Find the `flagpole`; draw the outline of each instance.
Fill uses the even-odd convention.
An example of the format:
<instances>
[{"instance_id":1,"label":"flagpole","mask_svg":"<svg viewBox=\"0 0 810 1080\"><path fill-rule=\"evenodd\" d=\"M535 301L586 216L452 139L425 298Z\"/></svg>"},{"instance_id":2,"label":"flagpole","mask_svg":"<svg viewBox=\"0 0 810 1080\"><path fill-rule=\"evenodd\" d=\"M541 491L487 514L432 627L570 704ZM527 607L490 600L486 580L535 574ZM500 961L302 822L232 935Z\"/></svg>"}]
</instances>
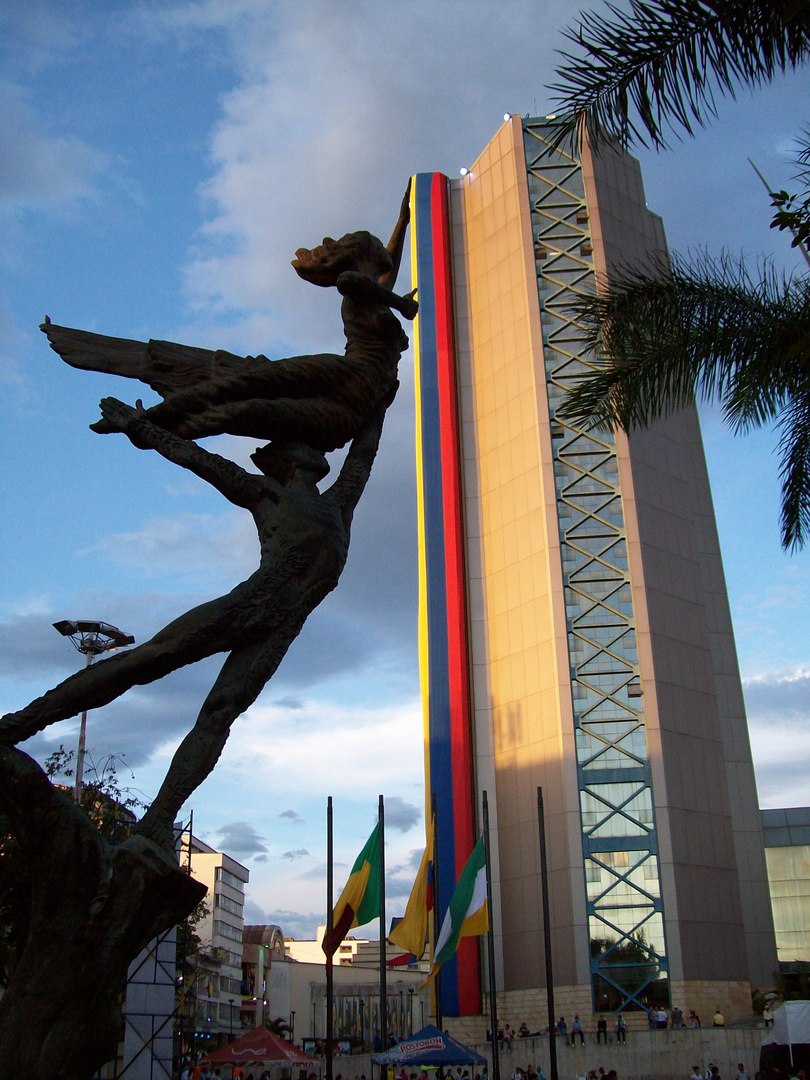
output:
<instances>
[{"instance_id":1,"label":"flagpole","mask_svg":"<svg viewBox=\"0 0 810 1080\"><path fill-rule=\"evenodd\" d=\"M500 1080L500 1064L498 1034L498 1028L494 939L494 924L491 879L491 869L488 800L486 789L482 793L482 809L486 875L489 930L487 935L488 951L490 1012L490 1024L492 1035L493 1080Z\"/></svg>"},{"instance_id":2,"label":"flagpole","mask_svg":"<svg viewBox=\"0 0 810 1080\"><path fill-rule=\"evenodd\" d=\"M333 1041L332 1018L333 978L333 955L329 952L326 956L326 1062L325 1080L333 1080ZM330 934L333 928L333 834L332 797L328 795L327 810L327 914L326 935Z\"/></svg>"},{"instance_id":3,"label":"flagpole","mask_svg":"<svg viewBox=\"0 0 810 1080\"><path fill-rule=\"evenodd\" d=\"M385 869L384 846L384 799L382 793L379 797L378 819L380 824L379 839L380 889L380 989L380 1042L382 1053L388 1048L387 1043L388 1028L387 1017L387 983L386 960L386 929L385 906Z\"/></svg>"},{"instance_id":4,"label":"flagpole","mask_svg":"<svg viewBox=\"0 0 810 1080\"><path fill-rule=\"evenodd\" d=\"M440 932L440 896L438 826L437 797L434 792L431 797L431 813L434 831L433 844L434 897L433 910L433 930L431 948L431 969L435 959L435 948ZM435 1014L436 1026L441 1032L443 1019L442 1010L442 975L440 969L435 978L433 989L435 1004Z\"/></svg>"},{"instance_id":5,"label":"flagpole","mask_svg":"<svg viewBox=\"0 0 810 1080\"><path fill-rule=\"evenodd\" d=\"M558 1080L558 1071L552 959L550 915L548 888L548 876L546 850L544 811L542 788L538 786L537 797L542 903L548 1015L550 1058L550 1080Z\"/></svg>"}]
</instances>

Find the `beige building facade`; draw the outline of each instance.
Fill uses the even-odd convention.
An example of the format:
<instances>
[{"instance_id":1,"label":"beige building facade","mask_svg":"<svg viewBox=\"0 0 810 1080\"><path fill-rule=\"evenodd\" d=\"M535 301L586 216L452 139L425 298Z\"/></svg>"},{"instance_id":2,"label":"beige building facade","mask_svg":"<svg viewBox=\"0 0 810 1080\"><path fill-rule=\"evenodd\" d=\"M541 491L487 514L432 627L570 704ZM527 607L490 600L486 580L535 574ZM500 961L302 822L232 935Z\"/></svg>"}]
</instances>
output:
<instances>
[{"instance_id":1,"label":"beige building facade","mask_svg":"<svg viewBox=\"0 0 810 1080\"><path fill-rule=\"evenodd\" d=\"M208 891L204 900L208 912L195 929L201 941L195 992L195 1022L197 1038L211 1039L214 1045L224 1036L239 1030L242 995L242 944L244 921L245 888L249 879L249 870L225 853L217 851L197 838L183 833L180 864L188 864L193 877L207 886Z\"/></svg>"},{"instance_id":2,"label":"beige building facade","mask_svg":"<svg viewBox=\"0 0 810 1080\"><path fill-rule=\"evenodd\" d=\"M750 1014L750 988L772 986L776 956L756 787L716 527L696 411L691 408L629 438L624 433L577 429L556 414L573 380L593 364L571 304L626 265L667 257L663 223L646 206L638 162L611 149L553 148L554 119L511 116L461 180L416 177L414 254L425 324L418 328L421 451L429 457L429 429L444 407L429 404L432 315L442 307L438 244L445 245L452 328L444 331L445 351L452 350L457 410L459 518L463 534L464 614L468 707L466 721L450 696L447 725L469 725L469 766L440 769L444 729L435 688L425 695L429 798L450 785L456 802L443 815L459 814L459 777L469 770L471 832L480 830L482 792L487 792L490 819L497 986L511 1019L525 1018L507 1007L510 996L543 1015L545 982L536 789L542 788L545 810L554 983L568 1012L636 1011L659 1004L733 1016ZM423 552L423 683L429 688L439 635L431 621L431 589L451 589L429 564L437 542L426 461L422 461L420 498ZM445 530L452 468L441 460ZM456 850L443 856L443 866L462 861L455 818ZM442 327L433 340L442 365ZM459 986L472 977L459 963Z\"/></svg>"}]
</instances>

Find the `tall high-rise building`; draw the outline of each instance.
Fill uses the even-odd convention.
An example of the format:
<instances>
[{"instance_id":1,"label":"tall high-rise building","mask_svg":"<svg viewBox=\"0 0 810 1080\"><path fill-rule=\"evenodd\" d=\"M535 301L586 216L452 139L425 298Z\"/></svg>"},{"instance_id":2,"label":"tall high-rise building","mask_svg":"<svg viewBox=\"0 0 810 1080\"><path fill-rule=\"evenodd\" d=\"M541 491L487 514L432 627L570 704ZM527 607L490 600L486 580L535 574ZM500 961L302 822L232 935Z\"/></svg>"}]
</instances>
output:
<instances>
[{"instance_id":1,"label":"tall high-rise building","mask_svg":"<svg viewBox=\"0 0 810 1080\"><path fill-rule=\"evenodd\" d=\"M180 863L188 863L192 876L206 885L208 891L204 900L207 911L195 929L202 944L197 962L195 1020L198 1039L214 1040L211 1047L238 1028L240 1023L245 888L249 878L249 870L230 856L213 848L186 832L181 836Z\"/></svg>"},{"instance_id":2,"label":"tall high-rise building","mask_svg":"<svg viewBox=\"0 0 810 1080\"><path fill-rule=\"evenodd\" d=\"M422 655L429 793L437 802L440 906L444 907L479 831L482 793L487 792L491 824L493 908L498 989L526 993L545 987L537 799L541 787L545 804L554 981L557 995L579 1013L675 1004L735 1016L750 1011L750 986L771 985L776 958L756 788L719 547L696 410L691 408L633 435L573 427L556 412L575 379L595 363L570 304L623 268L667 253L662 222L647 209L638 162L614 149L554 148L555 120L511 116L462 179L421 173L413 186L413 264L420 309L416 327ZM481 1007L477 942L469 938L442 975L445 1015L475 1014Z\"/></svg>"}]
</instances>

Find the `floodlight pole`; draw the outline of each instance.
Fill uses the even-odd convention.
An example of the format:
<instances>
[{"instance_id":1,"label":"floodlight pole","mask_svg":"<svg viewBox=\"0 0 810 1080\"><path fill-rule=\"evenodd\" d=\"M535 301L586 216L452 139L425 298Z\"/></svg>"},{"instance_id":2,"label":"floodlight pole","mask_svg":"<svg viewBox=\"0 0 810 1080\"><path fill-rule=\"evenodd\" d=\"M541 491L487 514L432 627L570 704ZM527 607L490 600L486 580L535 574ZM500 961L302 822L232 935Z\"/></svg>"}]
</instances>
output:
<instances>
[{"instance_id":1,"label":"floodlight pole","mask_svg":"<svg viewBox=\"0 0 810 1080\"><path fill-rule=\"evenodd\" d=\"M87 620L70 621L63 620L52 625L61 634L69 638L77 650L85 655L87 668L92 662L94 657L117 648L134 644L134 636L120 630L116 627L104 622ZM80 804L85 754L87 711L85 708L81 715L73 795L75 803Z\"/></svg>"},{"instance_id":2,"label":"floodlight pole","mask_svg":"<svg viewBox=\"0 0 810 1080\"><path fill-rule=\"evenodd\" d=\"M87 714L88 710L84 709L81 714L79 736L78 741L75 774L75 781L73 793L74 801L78 804L81 800L81 793L86 743L86 734ZM88 650L86 653L86 667L90 666L93 660L94 653Z\"/></svg>"}]
</instances>

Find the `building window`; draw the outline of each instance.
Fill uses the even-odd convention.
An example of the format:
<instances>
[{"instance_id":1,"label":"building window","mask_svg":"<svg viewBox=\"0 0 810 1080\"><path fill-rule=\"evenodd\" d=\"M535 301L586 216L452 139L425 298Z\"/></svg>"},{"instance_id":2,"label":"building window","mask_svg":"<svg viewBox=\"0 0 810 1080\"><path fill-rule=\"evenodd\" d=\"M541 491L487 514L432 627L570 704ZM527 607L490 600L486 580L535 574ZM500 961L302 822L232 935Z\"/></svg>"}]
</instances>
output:
<instances>
[{"instance_id":1,"label":"building window","mask_svg":"<svg viewBox=\"0 0 810 1080\"><path fill-rule=\"evenodd\" d=\"M241 929L220 920L214 920L214 932L217 934L235 941L242 942L242 933Z\"/></svg>"},{"instance_id":2,"label":"building window","mask_svg":"<svg viewBox=\"0 0 810 1080\"><path fill-rule=\"evenodd\" d=\"M241 918L243 913L243 905L220 893L215 893L215 907L219 907Z\"/></svg>"},{"instance_id":3,"label":"building window","mask_svg":"<svg viewBox=\"0 0 810 1080\"><path fill-rule=\"evenodd\" d=\"M244 882L222 867L215 868L215 880L223 883L240 892L244 893Z\"/></svg>"}]
</instances>

